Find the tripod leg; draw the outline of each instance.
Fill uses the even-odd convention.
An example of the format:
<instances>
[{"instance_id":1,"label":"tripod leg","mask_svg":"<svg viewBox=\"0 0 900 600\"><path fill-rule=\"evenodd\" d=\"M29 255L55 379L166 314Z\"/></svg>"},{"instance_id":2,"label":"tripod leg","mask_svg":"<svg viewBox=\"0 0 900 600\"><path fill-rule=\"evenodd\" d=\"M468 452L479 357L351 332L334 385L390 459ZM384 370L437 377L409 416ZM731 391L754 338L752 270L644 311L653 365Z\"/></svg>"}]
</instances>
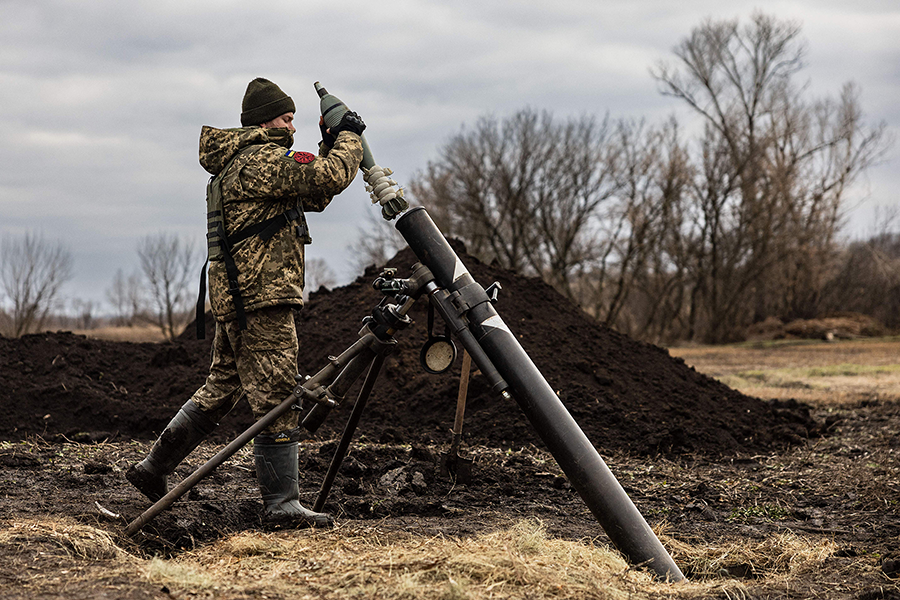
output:
<instances>
[{"instance_id":1,"label":"tripod leg","mask_svg":"<svg viewBox=\"0 0 900 600\"><path fill-rule=\"evenodd\" d=\"M346 455L353 435L357 427L366 404L385 359L385 353L378 353L372 362L356 402L342 434L341 438L323 482L313 510L320 513L323 509L326 500L342 462Z\"/></svg>"},{"instance_id":2,"label":"tripod leg","mask_svg":"<svg viewBox=\"0 0 900 600\"><path fill-rule=\"evenodd\" d=\"M175 487L129 524L124 533L128 536L132 536L144 526L188 491L201 480L211 473L221 464L248 443L278 418L282 414L291 408L298 398L292 393L287 399L252 425L234 440Z\"/></svg>"},{"instance_id":3,"label":"tripod leg","mask_svg":"<svg viewBox=\"0 0 900 600\"><path fill-rule=\"evenodd\" d=\"M296 403L297 395L293 392L288 398L257 421L233 441L195 471L128 525L125 532L128 537L133 535L192 488L196 484L211 473L221 464L248 443ZM338 357L334 359L307 382L304 386L311 388L317 385L323 385L332 380L351 361L369 347L371 333L359 339Z\"/></svg>"}]
</instances>

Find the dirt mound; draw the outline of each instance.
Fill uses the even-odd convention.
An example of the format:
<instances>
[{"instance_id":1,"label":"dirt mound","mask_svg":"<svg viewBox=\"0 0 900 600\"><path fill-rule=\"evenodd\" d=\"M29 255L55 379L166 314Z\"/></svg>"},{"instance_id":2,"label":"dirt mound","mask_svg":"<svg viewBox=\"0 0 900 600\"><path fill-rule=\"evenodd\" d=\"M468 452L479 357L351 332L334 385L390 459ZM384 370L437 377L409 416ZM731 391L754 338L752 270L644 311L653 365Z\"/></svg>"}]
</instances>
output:
<instances>
[{"instance_id":1,"label":"dirt mound","mask_svg":"<svg viewBox=\"0 0 900 600\"><path fill-rule=\"evenodd\" d=\"M869 337L885 335L885 328L874 318L865 315L849 313L817 319L799 320L791 321L785 325L786 336L811 339L852 339L862 337Z\"/></svg>"},{"instance_id":2,"label":"dirt mound","mask_svg":"<svg viewBox=\"0 0 900 600\"><path fill-rule=\"evenodd\" d=\"M797 442L817 429L806 408L795 403L768 403L741 394L697 372L661 348L636 341L597 324L545 283L478 262L454 245L476 280L485 286L496 280L504 287L496 308L585 432L601 452L619 451L643 455L693 453L712 455L764 451ZM193 340L193 326L189 326L180 340L166 344L109 342L66 333L32 335L17 339L0 338L0 438L15 439L30 435L62 435L80 441L120 437L154 438L193 391L203 383L208 367L210 340ZM397 335L398 347L387 359L357 434L381 442L449 442L458 384L459 359L451 373L433 376L422 369L417 356L426 338L426 301L420 300L410 313L416 324ZM361 321L382 298L370 285L376 271L371 271L345 287L313 294L309 304L296 315L301 344L298 364L302 374L312 374L357 339ZM493 395L477 370L470 384L464 438L472 444L516 448L541 442L517 407ZM216 440L229 440L253 422L245 403L240 403L215 434ZM316 435L323 439L339 435L356 395L354 389ZM404 277L416 259L410 250L401 251L391 262Z\"/></svg>"},{"instance_id":3,"label":"dirt mound","mask_svg":"<svg viewBox=\"0 0 900 600\"><path fill-rule=\"evenodd\" d=\"M875 319L869 316L856 313L842 313L827 317L815 319L799 319L785 323L774 317L770 317L763 321L749 327L746 332L746 340L755 341L785 339L811 339L828 340L883 336L887 333L885 327Z\"/></svg>"}]
</instances>

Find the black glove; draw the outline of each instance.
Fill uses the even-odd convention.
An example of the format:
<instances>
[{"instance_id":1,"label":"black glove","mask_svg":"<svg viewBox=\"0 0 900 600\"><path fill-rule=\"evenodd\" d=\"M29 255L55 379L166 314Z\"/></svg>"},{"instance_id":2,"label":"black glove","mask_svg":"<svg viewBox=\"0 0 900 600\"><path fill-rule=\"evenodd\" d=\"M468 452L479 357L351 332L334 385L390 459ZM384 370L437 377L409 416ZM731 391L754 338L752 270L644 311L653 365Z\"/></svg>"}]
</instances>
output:
<instances>
[{"instance_id":1,"label":"black glove","mask_svg":"<svg viewBox=\"0 0 900 600\"><path fill-rule=\"evenodd\" d=\"M361 135L365 129L366 125L358 114L352 111L348 111L343 114L341 119L337 126L330 128L330 133L336 138L339 133L343 131L349 131L357 135Z\"/></svg>"},{"instance_id":2,"label":"black glove","mask_svg":"<svg viewBox=\"0 0 900 600\"><path fill-rule=\"evenodd\" d=\"M320 122L319 124L323 142L328 148L332 148L335 142L335 136L328 132L328 129L324 122Z\"/></svg>"}]
</instances>

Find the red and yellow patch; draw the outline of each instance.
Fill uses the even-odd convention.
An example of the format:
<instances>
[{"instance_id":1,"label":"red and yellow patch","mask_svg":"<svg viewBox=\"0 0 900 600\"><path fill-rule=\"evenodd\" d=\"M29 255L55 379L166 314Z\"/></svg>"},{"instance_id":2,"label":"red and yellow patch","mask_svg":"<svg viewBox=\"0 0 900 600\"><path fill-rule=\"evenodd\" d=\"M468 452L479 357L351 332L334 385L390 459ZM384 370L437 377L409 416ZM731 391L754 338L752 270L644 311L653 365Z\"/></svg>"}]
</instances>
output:
<instances>
[{"instance_id":1,"label":"red and yellow patch","mask_svg":"<svg viewBox=\"0 0 900 600\"><path fill-rule=\"evenodd\" d=\"M287 158L293 158L297 162L302 164L306 164L310 163L315 160L316 156L308 152L288 150L284 156Z\"/></svg>"}]
</instances>

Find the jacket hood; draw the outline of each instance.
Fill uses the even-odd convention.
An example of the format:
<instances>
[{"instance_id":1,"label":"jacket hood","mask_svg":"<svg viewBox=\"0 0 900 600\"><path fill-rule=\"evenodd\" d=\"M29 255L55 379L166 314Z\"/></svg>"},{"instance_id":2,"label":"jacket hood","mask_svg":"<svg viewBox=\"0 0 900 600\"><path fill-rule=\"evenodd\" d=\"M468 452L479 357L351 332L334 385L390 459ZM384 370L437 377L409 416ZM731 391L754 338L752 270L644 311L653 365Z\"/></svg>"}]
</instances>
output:
<instances>
[{"instance_id":1,"label":"jacket hood","mask_svg":"<svg viewBox=\"0 0 900 600\"><path fill-rule=\"evenodd\" d=\"M201 131L199 147L199 162L204 169L212 175L216 175L222 171L228 162L238 151L247 146L273 143L289 149L293 144L293 134L286 128L272 128L252 127L225 129L219 129L208 126L203 126Z\"/></svg>"}]
</instances>

